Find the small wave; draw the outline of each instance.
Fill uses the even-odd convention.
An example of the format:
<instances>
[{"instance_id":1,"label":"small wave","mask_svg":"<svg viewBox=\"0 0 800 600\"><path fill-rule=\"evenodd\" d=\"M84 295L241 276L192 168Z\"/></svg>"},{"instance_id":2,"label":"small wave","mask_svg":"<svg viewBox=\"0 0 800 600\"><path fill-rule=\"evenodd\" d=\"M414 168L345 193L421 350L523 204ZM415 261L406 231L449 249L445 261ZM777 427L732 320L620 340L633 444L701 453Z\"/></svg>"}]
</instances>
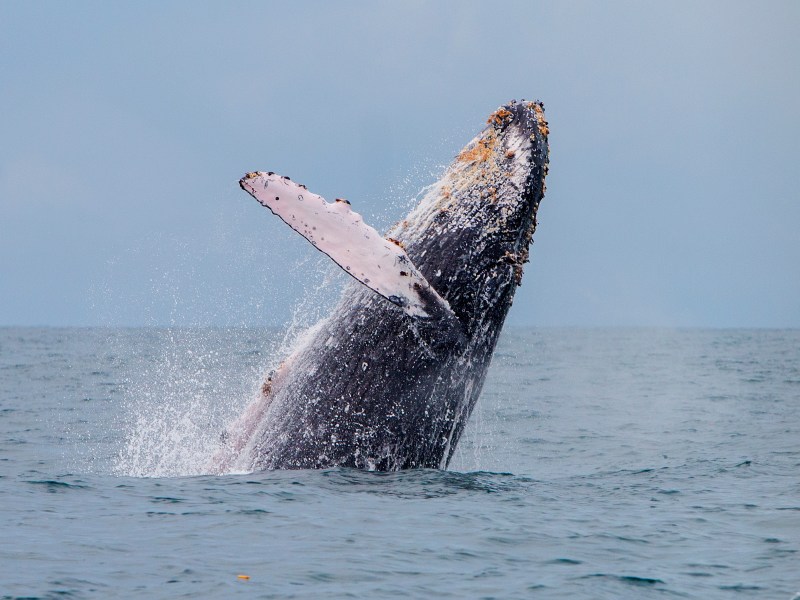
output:
<instances>
[{"instance_id":1,"label":"small wave","mask_svg":"<svg viewBox=\"0 0 800 600\"><path fill-rule=\"evenodd\" d=\"M734 584L736 585L730 585L718 586L720 590L740 592L747 591L758 591L764 589L760 586L754 585Z\"/></svg>"},{"instance_id":2,"label":"small wave","mask_svg":"<svg viewBox=\"0 0 800 600\"><path fill-rule=\"evenodd\" d=\"M662 579L655 578L627 575L620 575L600 573L587 575L582 577L582 579L601 578L608 579L635 586L647 587L665 583Z\"/></svg>"},{"instance_id":3,"label":"small wave","mask_svg":"<svg viewBox=\"0 0 800 600\"><path fill-rule=\"evenodd\" d=\"M547 564L560 565L578 565L583 564L583 561L567 558L557 558L546 562Z\"/></svg>"},{"instance_id":4,"label":"small wave","mask_svg":"<svg viewBox=\"0 0 800 600\"><path fill-rule=\"evenodd\" d=\"M183 503L184 501L183 499L171 497L160 496L156 496L151 498L151 502L159 503L174 504Z\"/></svg>"},{"instance_id":5,"label":"small wave","mask_svg":"<svg viewBox=\"0 0 800 600\"><path fill-rule=\"evenodd\" d=\"M81 483L69 483L64 481L52 480L28 480L24 482L33 485L38 485L45 486L48 492L56 493L60 491L84 489L90 489L91 486Z\"/></svg>"}]
</instances>

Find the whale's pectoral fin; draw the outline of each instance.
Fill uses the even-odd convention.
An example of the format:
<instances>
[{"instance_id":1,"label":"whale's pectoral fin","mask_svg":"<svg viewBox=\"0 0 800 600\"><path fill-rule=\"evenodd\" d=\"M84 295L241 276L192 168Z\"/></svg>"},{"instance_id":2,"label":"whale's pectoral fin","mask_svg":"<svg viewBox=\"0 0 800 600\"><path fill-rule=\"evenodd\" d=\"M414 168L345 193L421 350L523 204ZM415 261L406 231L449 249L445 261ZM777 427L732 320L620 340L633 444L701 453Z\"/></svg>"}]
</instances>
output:
<instances>
[{"instance_id":1,"label":"whale's pectoral fin","mask_svg":"<svg viewBox=\"0 0 800 600\"><path fill-rule=\"evenodd\" d=\"M399 242L383 238L376 230L365 223L360 215L352 210L348 201L339 199L332 203L327 202L320 196L310 192L303 186L275 173L255 172L248 174L239 181L241 187L310 242L316 248L327 255L351 276L401 308L412 317L435 320L447 325L446 330L461 329L458 320L446 300L441 297L414 265Z\"/></svg>"}]
</instances>

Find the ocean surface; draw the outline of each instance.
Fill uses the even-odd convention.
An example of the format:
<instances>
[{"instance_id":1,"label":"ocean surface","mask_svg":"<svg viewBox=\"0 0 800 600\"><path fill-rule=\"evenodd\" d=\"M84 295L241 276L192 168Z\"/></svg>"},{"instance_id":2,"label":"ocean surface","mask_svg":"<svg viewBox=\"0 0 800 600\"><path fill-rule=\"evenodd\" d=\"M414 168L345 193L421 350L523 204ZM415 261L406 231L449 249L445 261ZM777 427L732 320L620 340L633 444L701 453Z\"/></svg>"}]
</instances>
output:
<instances>
[{"instance_id":1,"label":"ocean surface","mask_svg":"<svg viewBox=\"0 0 800 600\"><path fill-rule=\"evenodd\" d=\"M211 476L203 474L223 427L253 398L264 372L277 361L287 342L278 331L249 329L0 329L0 598L761 598L791 600L800 588L800 330L505 329L479 403L449 471L421 470L388 474L344 470L264 472Z\"/></svg>"}]
</instances>

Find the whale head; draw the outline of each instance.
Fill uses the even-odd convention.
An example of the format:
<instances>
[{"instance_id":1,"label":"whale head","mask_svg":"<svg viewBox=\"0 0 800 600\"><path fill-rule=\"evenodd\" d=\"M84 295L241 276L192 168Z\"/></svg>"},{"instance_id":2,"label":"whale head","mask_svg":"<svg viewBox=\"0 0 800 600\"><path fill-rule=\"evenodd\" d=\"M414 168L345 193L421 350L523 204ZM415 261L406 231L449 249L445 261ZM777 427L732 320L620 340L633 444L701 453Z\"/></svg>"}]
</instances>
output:
<instances>
[{"instance_id":1,"label":"whale head","mask_svg":"<svg viewBox=\"0 0 800 600\"><path fill-rule=\"evenodd\" d=\"M536 212L544 194L548 160L548 128L542 103L513 101L491 114L484 129L464 147L440 180L432 186L408 217L393 227L387 235L403 242L409 256L432 286L450 306L468 333L484 327L501 325L511 303L516 286L521 283L523 266L528 260L530 243L536 226Z\"/></svg>"}]
</instances>

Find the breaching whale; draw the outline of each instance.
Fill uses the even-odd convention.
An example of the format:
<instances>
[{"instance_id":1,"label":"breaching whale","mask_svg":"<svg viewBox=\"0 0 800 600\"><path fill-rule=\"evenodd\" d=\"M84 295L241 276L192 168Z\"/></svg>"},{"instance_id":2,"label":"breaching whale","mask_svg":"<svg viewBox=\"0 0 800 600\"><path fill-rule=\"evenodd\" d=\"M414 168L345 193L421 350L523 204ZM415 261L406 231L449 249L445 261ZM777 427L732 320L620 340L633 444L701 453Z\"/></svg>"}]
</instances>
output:
<instances>
[{"instance_id":1,"label":"breaching whale","mask_svg":"<svg viewBox=\"0 0 800 600\"><path fill-rule=\"evenodd\" d=\"M548 166L548 127L541 102L512 101L491 114L484 129L461 151L439 181L430 187L418 205L383 237L363 221L346 200L329 202L289 179L270 172L248 172L239 185L353 277L336 306L264 383L259 397L226 432L213 466L214 471L347 467L387 471L419 467L446 468L478 398L500 332L528 258Z\"/></svg>"}]
</instances>

